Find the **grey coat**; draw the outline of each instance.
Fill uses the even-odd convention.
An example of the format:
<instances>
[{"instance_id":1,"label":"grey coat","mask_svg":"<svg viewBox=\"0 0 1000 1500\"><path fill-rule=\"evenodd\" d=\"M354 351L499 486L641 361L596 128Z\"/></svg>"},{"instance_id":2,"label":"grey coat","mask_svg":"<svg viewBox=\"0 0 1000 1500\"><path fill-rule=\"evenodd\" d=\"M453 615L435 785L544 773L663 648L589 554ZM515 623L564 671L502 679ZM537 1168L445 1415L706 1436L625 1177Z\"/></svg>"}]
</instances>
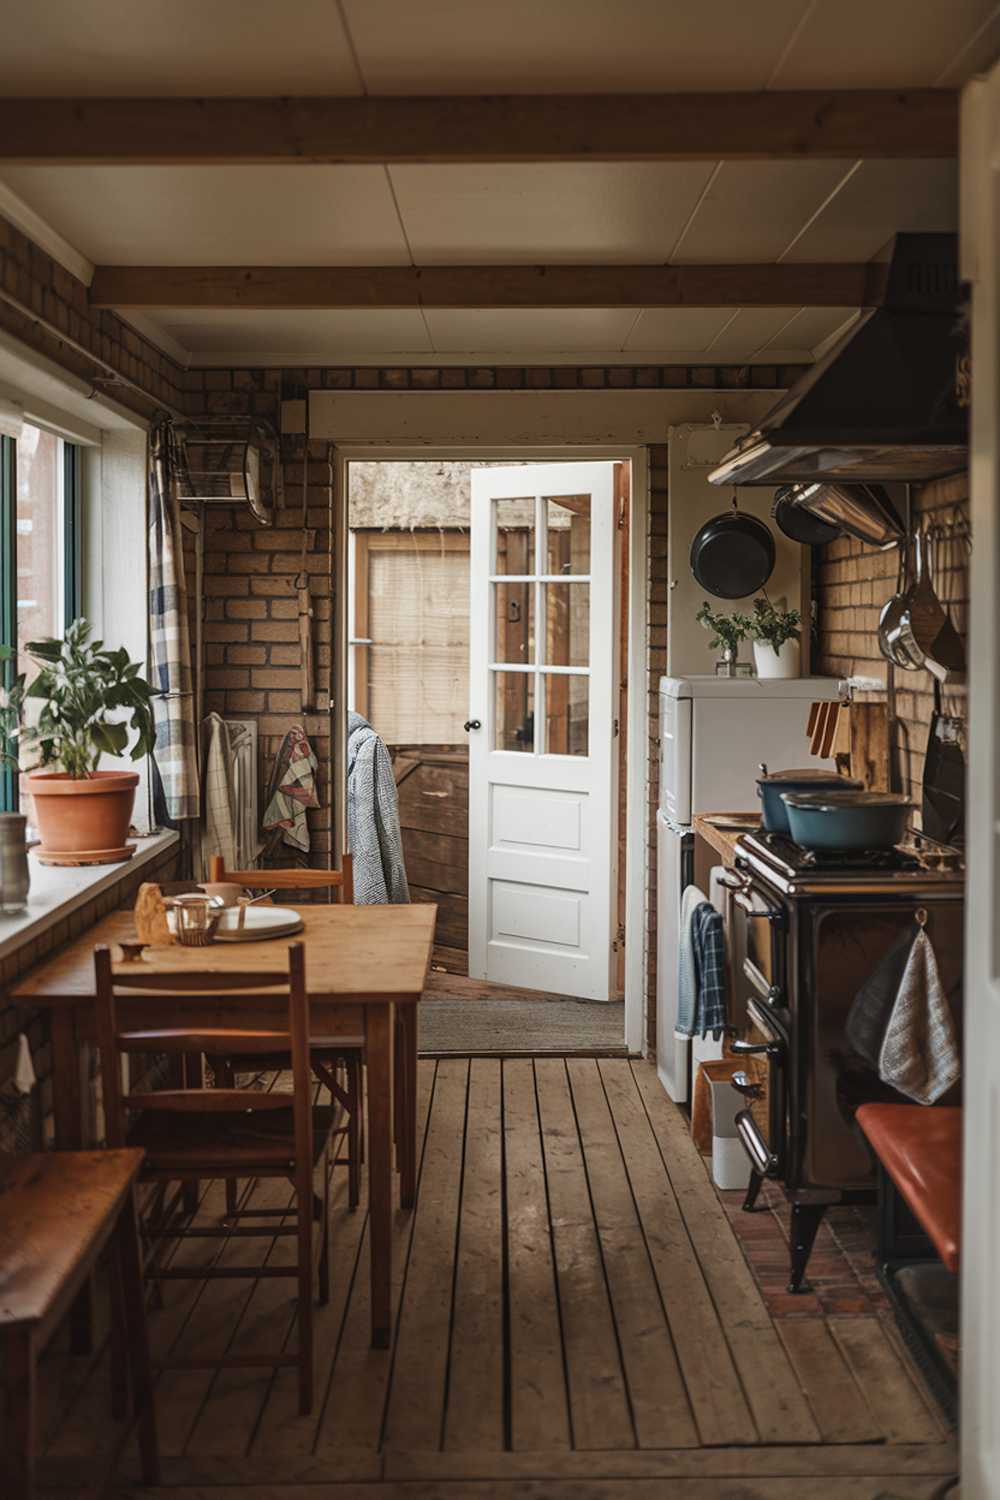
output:
<instances>
[{"instance_id":1,"label":"grey coat","mask_svg":"<svg viewBox=\"0 0 1000 1500\"><path fill-rule=\"evenodd\" d=\"M410 900L403 855L396 788L390 756L384 742L361 715L350 710L348 717L347 766L347 814L349 845L354 862L355 901L359 904L405 903Z\"/></svg>"}]
</instances>

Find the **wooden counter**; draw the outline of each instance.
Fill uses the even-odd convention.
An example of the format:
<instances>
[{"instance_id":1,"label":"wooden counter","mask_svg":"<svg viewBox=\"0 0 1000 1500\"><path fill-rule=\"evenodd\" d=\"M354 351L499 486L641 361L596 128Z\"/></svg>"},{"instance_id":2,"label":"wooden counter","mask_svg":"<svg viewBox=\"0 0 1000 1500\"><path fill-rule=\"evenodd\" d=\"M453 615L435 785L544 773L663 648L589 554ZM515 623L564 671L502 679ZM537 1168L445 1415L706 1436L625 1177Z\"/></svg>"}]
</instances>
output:
<instances>
[{"instance_id":1,"label":"wooden counter","mask_svg":"<svg viewBox=\"0 0 1000 1500\"><path fill-rule=\"evenodd\" d=\"M720 858L724 865L732 867L735 857L735 845L742 832L760 826L760 816L756 813L715 813L703 814L695 813L692 824L696 838L703 840Z\"/></svg>"}]
</instances>

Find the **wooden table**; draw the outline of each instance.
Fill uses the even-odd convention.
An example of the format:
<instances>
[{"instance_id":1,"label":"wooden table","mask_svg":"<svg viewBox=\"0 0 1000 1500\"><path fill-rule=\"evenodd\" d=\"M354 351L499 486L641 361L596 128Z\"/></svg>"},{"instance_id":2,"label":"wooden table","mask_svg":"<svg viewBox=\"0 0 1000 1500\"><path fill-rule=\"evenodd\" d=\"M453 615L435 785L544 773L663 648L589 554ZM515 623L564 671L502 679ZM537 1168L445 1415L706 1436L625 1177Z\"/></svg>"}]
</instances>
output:
<instances>
[{"instance_id":1,"label":"wooden table","mask_svg":"<svg viewBox=\"0 0 1000 1500\"><path fill-rule=\"evenodd\" d=\"M391 1238L394 1117L401 1206L412 1207L415 1195L417 1011L433 949L436 909L431 903L394 906L310 905L302 907L312 1034L318 1037L364 1035L366 1047L372 1328L372 1345L388 1348L391 1331ZM79 1149L84 1143L81 1076L82 1043L94 1042L94 946L135 939L131 913L114 913L16 983L10 1000L51 1010L55 1142L57 1149ZM287 968L287 941L273 941L148 949L139 962L115 964L116 973L134 975L147 964L158 973L189 967L231 971ZM224 996L158 995L119 1001L131 1024L211 1026L233 1021ZM262 995L252 1014L259 1024L287 1024L287 1007Z\"/></svg>"}]
</instances>

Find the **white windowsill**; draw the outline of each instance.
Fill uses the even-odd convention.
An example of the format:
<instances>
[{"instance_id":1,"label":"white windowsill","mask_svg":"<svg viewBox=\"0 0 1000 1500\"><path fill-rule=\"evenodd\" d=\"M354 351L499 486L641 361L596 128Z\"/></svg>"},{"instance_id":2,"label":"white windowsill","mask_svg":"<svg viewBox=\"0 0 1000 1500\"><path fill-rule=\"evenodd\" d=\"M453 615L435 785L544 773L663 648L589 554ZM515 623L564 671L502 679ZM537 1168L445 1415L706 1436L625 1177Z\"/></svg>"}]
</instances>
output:
<instances>
[{"instance_id":1,"label":"white windowsill","mask_svg":"<svg viewBox=\"0 0 1000 1500\"><path fill-rule=\"evenodd\" d=\"M121 864L83 867L55 867L42 864L33 852L29 853L30 888L26 910L18 915L0 915L0 959L7 957L29 942L39 937L88 901L112 887L177 844L180 836L173 829L129 840L135 843L136 851L131 859Z\"/></svg>"}]
</instances>

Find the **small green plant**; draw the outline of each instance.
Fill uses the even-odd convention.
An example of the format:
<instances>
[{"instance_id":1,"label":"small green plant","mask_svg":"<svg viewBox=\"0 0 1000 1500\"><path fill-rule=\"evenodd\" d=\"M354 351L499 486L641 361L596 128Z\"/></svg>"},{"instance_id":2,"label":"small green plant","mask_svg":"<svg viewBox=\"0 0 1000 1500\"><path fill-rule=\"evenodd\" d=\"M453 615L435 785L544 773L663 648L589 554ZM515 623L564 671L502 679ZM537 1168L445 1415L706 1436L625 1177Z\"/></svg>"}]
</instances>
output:
<instances>
[{"instance_id":1,"label":"small green plant","mask_svg":"<svg viewBox=\"0 0 1000 1500\"><path fill-rule=\"evenodd\" d=\"M797 609L785 610L776 608L765 595L754 600L750 629L753 640L768 644L777 654L787 641L800 639L801 614Z\"/></svg>"},{"instance_id":2,"label":"small green plant","mask_svg":"<svg viewBox=\"0 0 1000 1500\"><path fill-rule=\"evenodd\" d=\"M710 643L711 649L723 649L731 654L734 659L738 654L739 645L749 635L751 628L751 621L748 616L737 613L727 615L713 611L708 602L704 601L695 618L705 628L713 632L713 637Z\"/></svg>"},{"instance_id":3,"label":"small green plant","mask_svg":"<svg viewBox=\"0 0 1000 1500\"><path fill-rule=\"evenodd\" d=\"M11 678L9 665L3 669L7 677L0 702L0 734L7 748L16 741L38 753L33 770L57 765L73 779L88 779L96 770L102 753L123 756L133 730L136 736L129 755L135 762L150 752L156 740L152 706L155 690L140 674L139 665L131 661L125 647L110 651L101 640L91 641L92 626L80 618L69 625L63 639L45 639L27 644L26 653L40 668L29 684L23 673ZM9 647L0 647L0 662L11 663L17 654ZM39 704L38 714L28 721L27 704ZM16 759L6 747L1 754L8 762L16 763Z\"/></svg>"}]
</instances>

